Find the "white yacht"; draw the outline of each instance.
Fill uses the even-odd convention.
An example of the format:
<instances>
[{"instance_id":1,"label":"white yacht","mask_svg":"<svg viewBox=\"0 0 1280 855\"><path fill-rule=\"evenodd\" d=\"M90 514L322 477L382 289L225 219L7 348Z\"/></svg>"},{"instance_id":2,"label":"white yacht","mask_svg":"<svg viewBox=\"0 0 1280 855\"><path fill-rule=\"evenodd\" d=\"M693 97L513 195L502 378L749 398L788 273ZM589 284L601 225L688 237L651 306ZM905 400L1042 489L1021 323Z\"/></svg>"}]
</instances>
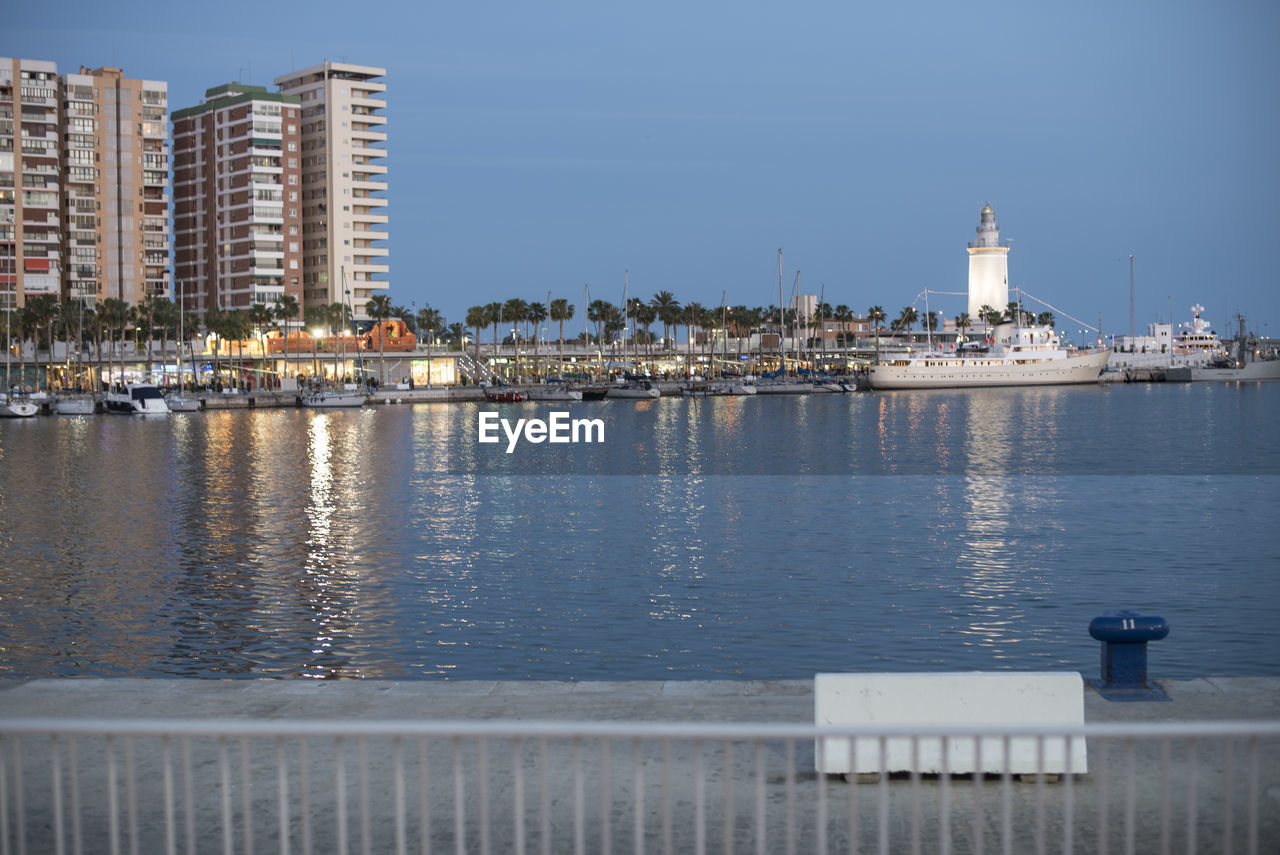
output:
<instances>
[{"instance_id":1,"label":"white yacht","mask_svg":"<svg viewBox=\"0 0 1280 855\"><path fill-rule=\"evenodd\" d=\"M368 396L364 389L354 384L346 384L346 388L322 388L305 391L302 395L301 399L303 406L314 408L357 408L363 406Z\"/></svg>"},{"instance_id":2,"label":"white yacht","mask_svg":"<svg viewBox=\"0 0 1280 855\"><path fill-rule=\"evenodd\" d=\"M872 389L910 389L1012 386L1096 383L1111 354L1106 348L1079 350L1065 348L1051 326L1021 325L1007 322L997 325L982 343L962 343L953 350L934 349L900 355L869 368L869 383Z\"/></svg>"},{"instance_id":3,"label":"white yacht","mask_svg":"<svg viewBox=\"0 0 1280 855\"><path fill-rule=\"evenodd\" d=\"M656 384L644 379L619 380L608 389L606 398L635 399L651 399L660 397L660 391Z\"/></svg>"},{"instance_id":4,"label":"white yacht","mask_svg":"<svg viewBox=\"0 0 1280 855\"><path fill-rule=\"evenodd\" d=\"M95 413L97 408L97 403L92 395L80 394L71 394L69 395L59 395L56 400L55 411L58 415L91 415Z\"/></svg>"},{"instance_id":5,"label":"white yacht","mask_svg":"<svg viewBox=\"0 0 1280 855\"><path fill-rule=\"evenodd\" d=\"M19 396L0 393L0 418L26 418L35 416L39 409L37 405L24 396Z\"/></svg>"},{"instance_id":6,"label":"white yacht","mask_svg":"<svg viewBox=\"0 0 1280 855\"><path fill-rule=\"evenodd\" d=\"M583 391L573 388L563 380L548 379L545 383L531 386L527 391L527 400L533 401L556 402L579 401L583 400Z\"/></svg>"},{"instance_id":7,"label":"white yacht","mask_svg":"<svg viewBox=\"0 0 1280 855\"><path fill-rule=\"evenodd\" d=\"M108 412L122 414L136 414L151 415L166 414L170 412L161 391L155 384L147 383L126 384L123 391L111 391L106 394L104 400Z\"/></svg>"}]
</instances>

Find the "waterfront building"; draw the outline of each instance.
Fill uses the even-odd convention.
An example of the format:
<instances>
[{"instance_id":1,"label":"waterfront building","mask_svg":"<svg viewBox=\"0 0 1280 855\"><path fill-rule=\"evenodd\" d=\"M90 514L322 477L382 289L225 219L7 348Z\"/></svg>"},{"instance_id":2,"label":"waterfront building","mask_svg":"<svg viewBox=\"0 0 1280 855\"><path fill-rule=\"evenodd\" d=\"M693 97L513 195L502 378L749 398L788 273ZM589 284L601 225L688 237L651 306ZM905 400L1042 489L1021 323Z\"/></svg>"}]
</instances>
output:
<instances>
[{"instance_id":1,"label":"waterfront building","mask_svg":"<svg viewBox=\"0 0 1280 855\"><path fill-rule=\"evenodd\" d=\"M181 282L185 308L202 314L214 307L225 311L272 304L287 294L302 300L300 107L296 96L268 92L264 87L232 83L207 90L202 104L174 112L175 279Z\"/></svg>"},{"instance_id":2,"label":"waterfront building","mask_svg":"<svg viewBox=\"0 0 1280 855\"><path fill-rule=\"evenodd\" d=\"M372 296L388 293L386 189L385 69L325 61L321 64L274 78L280 92L301 100L303 296L304 306L327 305L348 298L357 318L366 318L364 306ZM349 294L343 295L343 276Z\"/></svg>"},{"instance_id":3,"label":"waterfront building","mask_svg":"<svg viewBox=\"0 0 1280 855\"><path fill-rule=\"evenodd\" d=\"M149 295L166 295L169 246L168 211L167 85L161 81L128 79L119 68L85 69L59 77L55 62L0 57L0 306L22 306L32 296L45 294L94 302L111 296L135 304Z\"/></svg>"},{"instance_id":4,"label":"waterfront building","mask_svg":"<svg viewBox=\"0 0 1280 855\"><path fill-rule=\"evenodd\" d=\"M0 57L0 308L24 306L28 298L43 294L60 295L59 190L60 154L58 142L57 70L54 62Z\"/></svg>"},{"instance_id":5,"label":"waterfront building","mask_svg":"<svg viewBox=\"0 0 1280 855\"><path fill-rule=\"evenodd\" d=\"M991 204L986 204L980 213L980 223L977 229L977 240L969 243L968 248L969 259L968 314L975 323L980 317L981 308L986 305L1004 312L1009 301L1008 294L1008 244L1001 245L998 225Z\"/></svg>"},{"instance_id":6,"label":"waterfront building","mask_svg":"<svg viewBox=\"0 0 1280 855\"><path fill-rule=\"evenodd\" d=\"M166 82L126 78L120 68L81 69L61 77L63 160L63 191L65 195L65 227L62 231L65 298L95 301L112 297L135 305L146 298L169 296L169 199L168 96Z\"/></svg>"}]
</instances>

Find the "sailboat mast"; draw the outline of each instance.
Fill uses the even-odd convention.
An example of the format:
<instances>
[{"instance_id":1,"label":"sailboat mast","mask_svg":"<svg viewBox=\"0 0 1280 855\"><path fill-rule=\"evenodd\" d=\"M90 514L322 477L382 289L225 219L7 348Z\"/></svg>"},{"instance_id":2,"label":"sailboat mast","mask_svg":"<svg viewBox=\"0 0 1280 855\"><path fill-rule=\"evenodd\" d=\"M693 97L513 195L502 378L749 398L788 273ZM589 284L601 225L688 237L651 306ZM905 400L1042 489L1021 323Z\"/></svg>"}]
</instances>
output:
<instances>
[{"instance_id":1,"label":"sailboat mast","mask_svg":"<svg viewBox=\"0 0 1280 855\"><path fill-rule=\"evenodd\" d=\"M784 321L785 315L783 309L782 259L782 249L779 247L778 254L778 338L779 336L778 348L780 368L785 375L785 355L783 349Z\"/></svg>"}]
</instances>

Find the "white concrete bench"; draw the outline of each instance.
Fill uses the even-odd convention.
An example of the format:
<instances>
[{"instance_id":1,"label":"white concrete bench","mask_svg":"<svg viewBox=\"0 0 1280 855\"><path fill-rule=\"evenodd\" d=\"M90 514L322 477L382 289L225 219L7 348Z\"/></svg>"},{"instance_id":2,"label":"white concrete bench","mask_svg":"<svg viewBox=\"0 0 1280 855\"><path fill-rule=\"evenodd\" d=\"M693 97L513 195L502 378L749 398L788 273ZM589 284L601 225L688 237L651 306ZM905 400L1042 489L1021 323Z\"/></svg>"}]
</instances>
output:
<instances>
[{"instance_id":1,"label":"white concrete bench","mask_svg":"<svg viewBox=\"0 0 1280 855\"><path fill-rule=\"evenodd\" d=\"M815 676L815 723L819 726L874 728L919 727L923 729L994 727L1037 727L1051 733L1055 728L1080 726L1084 721L1083 679L1078 673L1020 672L951 672L943 673L875 673L819 674ZM885 737L883 756L880 737L855 737L852 753L849 738L821 739L814 758L819 774L865 774L901 772L943 773L943 737L936 735L917 739L914 751L910 736ZM1083 736L1045 738L1042 745L1034 736L1010 737L1007 770L1014 775L1086 773L1086 745ZM1002 773L1007 769L1003 737L948 738L945 770L951 774Z\"/></svg>"}]
</instances>

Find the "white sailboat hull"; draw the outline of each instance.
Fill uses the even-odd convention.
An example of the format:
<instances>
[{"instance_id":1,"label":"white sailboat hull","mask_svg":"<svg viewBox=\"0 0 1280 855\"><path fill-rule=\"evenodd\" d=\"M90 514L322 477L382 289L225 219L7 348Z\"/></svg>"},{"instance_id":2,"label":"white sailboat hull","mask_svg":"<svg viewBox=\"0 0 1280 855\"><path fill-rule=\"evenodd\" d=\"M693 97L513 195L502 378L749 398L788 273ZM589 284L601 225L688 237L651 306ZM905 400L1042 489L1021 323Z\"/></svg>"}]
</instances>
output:
<instances>
[{"instance_id":1,"label":"white sailboat hull","mask_svg":"<svg viewBox=\"0 0 1280 855\"><path fill-rule=\"evenodd\" d=\"M35 416L38 412L38 405L26 400L11 398L0 394L0 418L27 418Z\"/></svg>"},{"instance_id":2,"label":"white sailboat hull","mask_svg":"<svg viewBox=\"0 0 1280 855\"><path fill-rule=\"evenodd\" d=\"M302 396L303 405L315 408L355 408L363 406L367 396L362 392L330 391L308 392Z\"/></svg>"},{"instance_id":3,"label":"white sailboat hull","mask_svg":"<svg viewBox=\"0 0 1280 855\"><path fill-rule=\"evenodd\" d=\"M55 405L55 410L58 415L93 415L96 411L96 403L94 398L59 398Z\"/></svg>"}]
</instances>

